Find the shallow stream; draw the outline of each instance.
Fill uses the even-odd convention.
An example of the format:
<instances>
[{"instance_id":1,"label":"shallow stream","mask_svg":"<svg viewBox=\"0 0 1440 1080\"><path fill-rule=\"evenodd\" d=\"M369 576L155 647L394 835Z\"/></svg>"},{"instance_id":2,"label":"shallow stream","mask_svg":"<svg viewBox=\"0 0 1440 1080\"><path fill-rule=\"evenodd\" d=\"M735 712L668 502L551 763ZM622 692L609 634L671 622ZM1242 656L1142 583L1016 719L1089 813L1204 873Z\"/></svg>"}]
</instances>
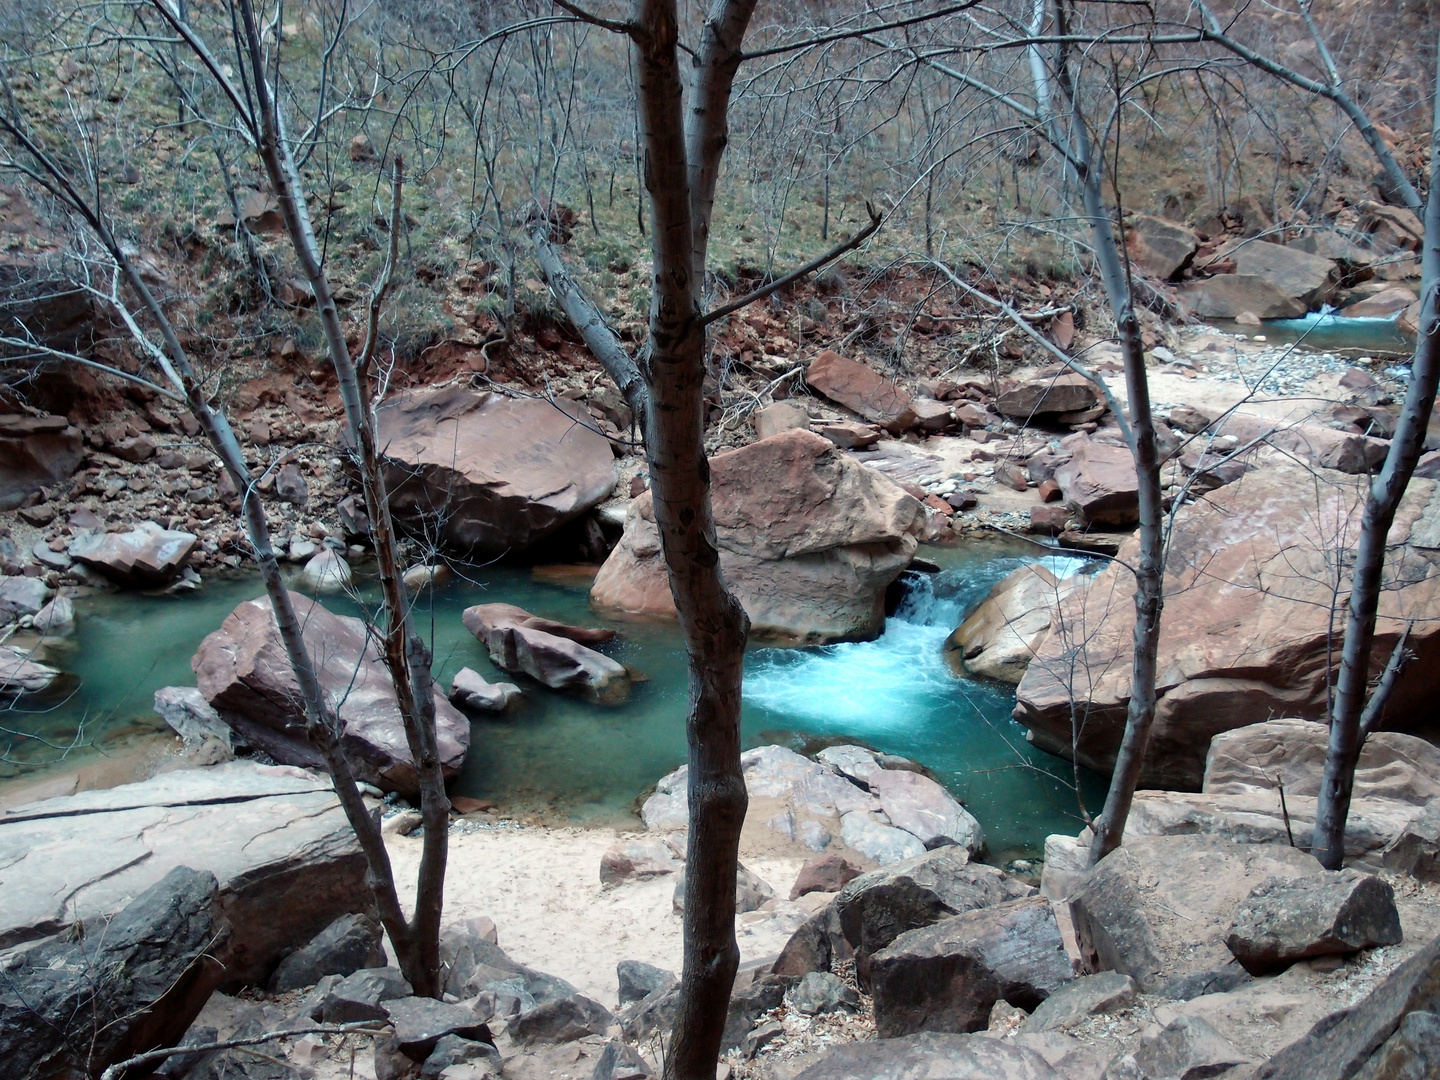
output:
<instances>
[{"instance_id":1,"label":"shallow stream","mask_svg":"<svg viewBox=\"0 0 1440 1080\"><path fill-rule=\"evenodd\" d=\"M1365 356L1399 356L1411 354L1415 345L1415 337L1400 329L1396 318L1357 318L1340 316L1327 309L1307 314L1301 318L1267 320L1259 327L1241 325L1228 320L1210 320L1211 324L1227 333L1253 337L1257 334L1263 335L1267 343L1275 345L1297 344L1309 350L1334 352L1355 359Z\"/></svg>"},{"instance_id":2,"label":"shallow stream","mask_svg":"<svg viewBox=\"0 0 1440 1080\"><path fill-rule=\"evenodd\" d=\"M1037 554L1033 545L987 542L925 552L943 567L937 575L913 575L915 585L878 640L801 650L751 646L746 665L743 725L746 746L778 741L802 750L849 739L913 758L928 766L981 820L995 855L1037 854L1047 833L1079 829L1072 766L1029 747L1010 713L1015 701L1011 687L952 676L941 654L945 638L997 580ZM637 795L684 760L685 664L674 626L615 623L622 636L604 650L647 676L623 707L599 707L528 683L525 697L501 718L475 720L470 754L453 792L497 800L508 811L604 823L630 823ZM84 720L86 740L105 748L164 729L150 708L154 690L165 685L194 685L189 661L202 637L216 628L237 603L260 593L257 579L208 581L199 593L175 598L106 593L78 601L75 651L60 664L75 675L68 697L44 711L12 712L1 723L65 743ZM476 568L423 598L418 618L433 629L437 681L445 687L459 667L470 666L492 681L504 678L460 621L465 606L502 601L571 623L597 624L587 602L587 583L516 567ZM56 750L22 740L15 751L33 760L55 757ZM1103 793L1096 778L1086 775L1081 786L1093 812ZM357 614L354 600L330 595L323 602L338 613ZM1072 571L1078 560L1059 559L1054 569Z\"/></svg>"}]
</instances>

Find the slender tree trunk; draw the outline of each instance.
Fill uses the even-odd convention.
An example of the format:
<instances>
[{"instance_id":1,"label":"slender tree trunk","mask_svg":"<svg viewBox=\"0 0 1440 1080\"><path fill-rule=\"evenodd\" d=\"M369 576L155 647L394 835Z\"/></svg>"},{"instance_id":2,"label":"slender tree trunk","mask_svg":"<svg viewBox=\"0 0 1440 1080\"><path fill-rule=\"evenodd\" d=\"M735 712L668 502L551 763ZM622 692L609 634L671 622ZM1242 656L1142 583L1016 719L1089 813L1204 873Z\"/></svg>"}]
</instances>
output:
<instances>
[{"instance_id":1,"label":"slender tree trunk","mask_svg":"<svg viewBox=\"0 0 1440 1080\"><path fill-rule=\"evenodd\" d=\"M678 27L675 0L642 0L637 6L636 42L639 120L646 151L646 185L651 206L653 271L646 436L654 510L689 662L689 824L684 923L684 956L679 1010L665 1067L667 1079L712 1080L739 956L734 930L734 895L739 839L748 800L740 765L741 678L748 619L722 580L709 497L709 468L704 449L704 331L700 322L705 246L692 206L703 202L707 219L723 138L728 79L707 106L717 110L693 128L709 146L697 149L715 168L699 169L687 156L682 83L677 51ZM704 68L696 88L697 100L720 79ZM717 31L714 21L707 24L707 37Z\"/></svg>"},{"instance_id":2,"label":"slender tree trunk","mask_svg":"<svg viewBox=\"0 0 1440 1080\"><path fill-rule=\"evenodd\" d=\"M1083 178L1086 203L1101 272L1120 332L1127 392L1132 454L1137 472L1140 552L1135 572L1135 621L1132 646L1131 687L1124 733L1102 813L1096 820L1090 854L1092 864L1120 845L1148 747L1157 704L1157 659L1163 601L1164 544L1160 470L1140 328L1129 283L1120 261L1107 210L1100 197L1098 178L1092 174Z\"/></svg>"},{"instance_id":3,"label":"slender tree trunk","mask_svg":"<svg viewBox=\"0 0 1440 1080\"><path fill-rule=\"evenodd\" d=\"M1424 219L1425 241L1422 258L1422 304L1418 339L1405 401L1382 470L1370 485L1356 553L1341 660L1330 720L1329 740L1311 851L1327 869L1339 869L1343 861L1345 829L1353 787L1354 773L1363 741L1361 726L1381 592L1387 536L1421 453L1440 378L1440 305L1436 298L1440 288L1440 88L1436 89L1432 135L1432 172Z\"/></svg>"},{"instance_id":4,"label":"slender tree trunk","mask_svg":"<svg viewBox=\"0 0 1440 1080\"><path fill-rule=\"evenodd\" d=\"M1062 129L1053 108L1052 76L1037 45L1028 49L1037 106L1034 115L1079 182L1099 273L1120 335L1128 401L1128 419L1121 421L1137 473L1140 553L1135 572L1135 622L1132 647L1131 684L1125 728L1103 811L1095 821L1090 856L1092 864L1119 846L1148 747L1155 714L1157 658L1163 600L1164 542L1160 471L1143 345L1130 276L1121 258L1102 189L1103 147L1092 142L1069 65L1067 46L1061 45L1054 75L1069 105L1069 137ZM1030 33L1037 37L1044 28L1048 0L1033 0ZM1057 32L1063 37L1068 29L1068 0L1055 0Z\"/></svg>"}]
</instances>

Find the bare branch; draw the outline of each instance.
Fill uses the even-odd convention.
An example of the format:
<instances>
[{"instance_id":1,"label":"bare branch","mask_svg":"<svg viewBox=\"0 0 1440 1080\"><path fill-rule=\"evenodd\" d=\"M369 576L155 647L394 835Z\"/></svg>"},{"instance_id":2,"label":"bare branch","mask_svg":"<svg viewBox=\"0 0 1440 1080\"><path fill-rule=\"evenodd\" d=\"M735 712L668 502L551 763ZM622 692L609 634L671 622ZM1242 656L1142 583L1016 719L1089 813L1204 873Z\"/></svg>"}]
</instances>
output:
<instances>
[{"instance_id":1,"label":"bare branch","mask_svg":"<svg viewBox=\"0 0 1440 1080\"><path fill-rule=\"evenodd\" d=\"M639 367L607 323L599 310L569 274L559 253L549 241L545 226L542 222L531 234L544 280L588 347L616 383L643 429L649 406L649 393Z\"/></svg>"},{"instance_id":2,"label":"bare branch","mask_svg":"<svg viewBox=\"0 0 1440 1080\"><path fill-rule=\"evenodd\" d=\"M1414 619L1408 620L1392 652L1380 679L1361 716L1360 729L1362 742L1376 729L1401 672L1412 657L1408 652L1406 646L1414 624Z\"/></svg>"},{"instance_id":3,"label":"bare branch","mask_svg":"<svg viewBox=\"0 0 1440 1080\"><path fill-rule=\"evenodd\" d=\"M282 1029L253 1036L235 1038L214 1042L157 1049L119 1061L107 1067L101 1075L100 1080L116 1080L131 1069L164 1061L172 1056L253 1046L276 1039L308 1034L378 1033L383 1028L374 1021L360 1021L341 1025L318 1025Z\"/></svg>"},{"instance_id":4,"label":"bare branch","mask_svg":"<svg viewBox=\"0 0 1440 1080\"><path fill-rule=\"evenodd\" d=\"M866 208L870 218L869 224L845 241L802 266L756 290L701 316L698 323L702 327L753 303L809 275L861 245L880 228L883 218L867 200Z\"/></svg>"},{"instance_id":5,"label":"bare branch","mask_svg":"<svg viewBox=\"0 0 1440 1080\"><path fill-rule=\"evenodd\" d=\"M366 337L359 357L356 362L357 375L363 386L377 346L379 335L379 319L383 302L390 288L393 269L398 259L399 235L403 223L402 210L402 195L404 171L403 157L397 153L394 158L392 170L392 199L390 219L390 240L385 262L371 290L367 320Z\"/></svg>"},{"instance_id":6,"label":"bare branch","mask_svg":"<svg viewBox=\"0 0 1440 1080\"><path fill-rule=\"evenodd\" d=\"M1059 360L1063 364L1095 385L1115 418L1128 444L1132 443L1133 435L1125 414L1104 378L1085 367L1043 335L1013 306L970 285L961 278L949 267L938 260L931 260L933 265L938 269L958 288L964 292L1001 311L1024 333Z\"/></svg>"},{"instance_id":7,"label":"bare branch","mask_svg":"<svg viewBox=\"0 0 1440 1080\"><path fill-rule=\"evenodd\" d=\"M632 37L638 31L638 24L633 21L624 21L609 19L595 14L568 0L551 0L555 5L584 22L612 32Z\"/></svg>"}]
</instances>

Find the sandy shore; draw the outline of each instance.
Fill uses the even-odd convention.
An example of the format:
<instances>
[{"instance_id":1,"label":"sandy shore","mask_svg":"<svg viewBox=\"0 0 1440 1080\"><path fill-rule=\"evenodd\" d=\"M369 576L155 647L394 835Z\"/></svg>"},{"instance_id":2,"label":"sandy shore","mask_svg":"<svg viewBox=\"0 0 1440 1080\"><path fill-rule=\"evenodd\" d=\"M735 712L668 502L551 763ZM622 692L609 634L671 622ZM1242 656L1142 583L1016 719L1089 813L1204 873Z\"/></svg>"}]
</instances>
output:
<instances>
[{"instance_id":1,"label":"sandy shore","mask_svg":"<svg viewBox=\"0 0 1440 1080\"><path fill-rule=\"evenodd\" d=\"M617 840L637 835L607 828L526 826L451 833L445 904L445 922L481 915L489 916L497 926L500 946L516 961L568 980L587 995L614 1009L617 996L616 963L629 959L653 964L678 974L681 966L681 916L672 910L673 877L602 887L599 878L600 857ZM737 917L737 934L744 962L777 955L793 931L826 894L818 894L807 904L785 901L803 860L742 851L743 863L767 882L778 895L765 909ZM411 906L421 843L417 837L389 837L388 842L403 901Z\"/></svg>"}]
</instances>

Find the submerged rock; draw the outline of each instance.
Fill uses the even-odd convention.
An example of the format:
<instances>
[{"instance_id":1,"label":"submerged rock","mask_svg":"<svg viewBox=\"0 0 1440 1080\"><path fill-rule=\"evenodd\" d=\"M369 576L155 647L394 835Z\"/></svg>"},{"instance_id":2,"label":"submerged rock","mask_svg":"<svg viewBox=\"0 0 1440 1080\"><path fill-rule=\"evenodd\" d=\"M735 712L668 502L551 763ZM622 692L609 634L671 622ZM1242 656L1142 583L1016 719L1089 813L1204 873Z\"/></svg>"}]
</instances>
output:
<instances>
[{"instance_id":1,"label":"submerged rock","mask_svg":"<svg viewBox=\"0 0 1440 1080\"><path fill-rule=\"evenodd\" d=\"M721 565L728 585L750 617L752 633L807 644L874 637L884 623L884 593L912 559L926 518L923 506L887 477L854 461L825 438L794 429L710 459L711 495ZM675 613L649 491L631 502L622 539L597 576L590 597L598 609L629 615L673 618Z\"/></svg>"},{"instance_id":2,"label":"submerged rock","mask_svg":"<svg viewBox=\"0 0 1440 1080\"><path fill-rule=\"evenodd\" d=\"M0 698L40 693L48 689L61 675L59 670L31 659L31 655L28 651L0 644Z\"/></svg>"},{"instance_id":3,"label":"submerged rock","mask_svg":"<svg viewBox=\"0 0 1440 1080\"><path fill-rule=\"evenodd\" d=\"M404 393L389 398L377 409L378 441L384 450L391 509L401 527L433 538L456 551L494 557L524 548L577 518L609 496L617 481L609 440L597 432L583 406L564 400L510 398L453 387Z\"/></svg>"},{"instance_id":4,"label":"submerged rock","mask_svg":"<svg viewBox=\"0 0 1440 1080\"><path fill-rule=\"evenodd\" d=\"M461 616L467 629L485 645L494 664L507 672L527 674L550 688L575 691L603 704L621 704L629 697L630 677L623 665L580 642L600 643L614 638L614 631L570 626L535 616L513 605L493 604L467 608Z\"/></svg>"},{"instance_id":5,"label":"submerged rock","mask_svg":"<svg viewBox=\"0 0 1440 1080\"><path fill-rule=\"evenodd\" d=\"M286 763L323 768L323 759L305 736L305 717L298 684L282 643L268 597L241 602L216 631L203 639L191 662L201 693L243 741ZM361 779L411 796L418 794L417 782L389 671L361 620L335 615L308 596L289 594L303 629L303 636L323 690L343 725L342 740ZM447 777L458 771L469 745L469 723L436 689L435 720L440 758Z\"/></svg>"}]
</instances>

